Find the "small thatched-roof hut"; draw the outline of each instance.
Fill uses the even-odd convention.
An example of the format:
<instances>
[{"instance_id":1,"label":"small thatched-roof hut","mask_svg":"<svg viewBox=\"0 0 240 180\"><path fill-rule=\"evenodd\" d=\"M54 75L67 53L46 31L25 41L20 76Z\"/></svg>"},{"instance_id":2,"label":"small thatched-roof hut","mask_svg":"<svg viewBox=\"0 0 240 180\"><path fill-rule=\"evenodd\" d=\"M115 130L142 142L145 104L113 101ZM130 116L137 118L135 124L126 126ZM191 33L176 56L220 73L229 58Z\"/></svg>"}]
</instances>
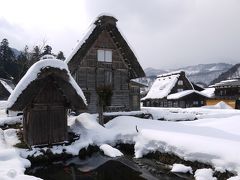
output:
<instances>
[{"instance_id":1,"label":"small thatched-roof hut","mask_svg":"<svg viewBox=\"0 0 240 180\"><path fill-rule=\"evenodd\" d=\"M37 145L59 143L67 140L67 109L81 109L86 108L86 101L82 91L70 74L66 65L63 61L55 59L43 59L33 65L17 85L8 100L8 109L15 111L24 111L24 140L29 145Z\"/></svg>"}]
</instances>

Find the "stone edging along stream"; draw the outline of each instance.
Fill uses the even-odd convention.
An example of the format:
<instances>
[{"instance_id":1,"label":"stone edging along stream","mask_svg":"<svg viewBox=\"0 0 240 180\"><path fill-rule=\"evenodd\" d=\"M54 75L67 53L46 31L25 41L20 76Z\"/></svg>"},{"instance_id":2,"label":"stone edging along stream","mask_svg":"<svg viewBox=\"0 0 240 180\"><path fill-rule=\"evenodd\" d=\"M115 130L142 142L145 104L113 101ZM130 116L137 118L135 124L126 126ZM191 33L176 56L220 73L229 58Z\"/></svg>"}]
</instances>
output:
<instances>
[{"instance_id":1,"label":"stone edging along stream","mask_svg":"<svg viewBox=\"0 0 240 180\"><path fill-rule=\"evenodd\" d=\"M155 160L160 162L168 166L170 166L174 164L175 163L184 164L184 165L192 167L194 173L197 169L208 168L209 168L213 169L214 173L214 177L217 177L217 179L224 180L236 175L236 173L234 172L226 171L224 172L214 171L214 167L208 164L197 161L188 161L181 158L173 154L158 152L160 151L155 151L157 152L152 152L145 155L143 157L151 160ZM28 158L32 164L47 163L54 161L60 161L58 160L64 161L74 156L64 152L61 154L53 154L49 148L47 151L43 151L44 155L36 156L38 157L30 156ZM99 147L95 145L90 145L86 148L84 148L79 151L79 155L77 156L81 159L84 159L91 156L92 154L100 151ZM121 143L114 146L126 155L134 156L134 144L125 144Z\"/></svg>"}]
</instances>

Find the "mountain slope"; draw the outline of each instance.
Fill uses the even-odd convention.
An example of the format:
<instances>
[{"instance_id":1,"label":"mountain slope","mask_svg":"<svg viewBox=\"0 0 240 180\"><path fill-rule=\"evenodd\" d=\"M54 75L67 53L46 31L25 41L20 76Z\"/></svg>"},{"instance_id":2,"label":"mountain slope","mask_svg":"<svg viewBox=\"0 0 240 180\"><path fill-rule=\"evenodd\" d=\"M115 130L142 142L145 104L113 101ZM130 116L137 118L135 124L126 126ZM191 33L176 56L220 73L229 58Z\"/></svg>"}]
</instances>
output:
<instances>
[{"instance_id":1,"label":"mountain slope","mask_svg":"<svg viewBox=\"0 0 240 180\"><path fill-rule=\"evenodd\" d=\"M230 68L228 71L224 72L221 74L215 79L211 82L211 84L215 84L216 83L224 80L236 78L240 78L240 63L238 64L237 64Z\"/></svg>"},{"instance_id":2,"label":"mountain slope","mask_svg":"<svg viewBox=\"0 0 240 180\"><path fill-rule=\"evenodd\" d=\"M160 74L173 71L178 71L180 70L185 71L187 76L190 80L191 81L195 83L199 83L209 85L211 81L212 81L218 77L221 74L226 71L233 66L233 65L225 63L214 63L210 64L200 64L192 66L183 67L183 68L174 69L166 70L150 68L145 69L146 76L149 77L151 78L149 79L154 79L153 76L155 76L155 77Z\"/></svg>"}]
</instances>

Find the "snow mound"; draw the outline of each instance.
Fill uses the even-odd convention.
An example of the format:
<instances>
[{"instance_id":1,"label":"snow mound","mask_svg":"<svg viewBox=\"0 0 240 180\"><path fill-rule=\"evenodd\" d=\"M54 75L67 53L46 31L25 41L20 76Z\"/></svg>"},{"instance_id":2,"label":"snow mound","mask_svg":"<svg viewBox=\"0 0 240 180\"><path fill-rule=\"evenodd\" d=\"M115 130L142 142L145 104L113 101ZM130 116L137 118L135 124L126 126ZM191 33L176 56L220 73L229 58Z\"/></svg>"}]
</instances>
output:
<instances>
[{"instance_id":1,"label":"snow mound","mask_svg":"<svg viewBox=\"0 0 240 180\"><path fill-rule=\"evenodd\" d=\"M23 122L22 121L22 116L15 116L11 117L0 117L0 126L7 125L5 124L9 125L19 123Z\"/></svg>"},{"instance_id":2,"label":"snow mound","mask_svg":"<svg viewBox=\"0 0 240 180\"><path fill-rule=\"evenodd\" d=\"M203 168L205 169L200 169L196 170L195 174L194 176L196 180L217 180L217 178L215 177L213 177L213 170L211 169L207 169Z\"/></svg>"},{"instance_id":3,"label":"snow mound","mask_svg":"<svg viewBox=\"0 0 240 180\"><path fill-rule=\"evenodd\" d=\"M240 176L236 176L232 177L226 180L240 180Z\"/></svg>"},{"instance_id":4,"label":"snow mound","mask_svg":"<svg viewBox=\"0 0 240 180\"><path fill-rule=\"evenodd\" d=\"M114 137L115 133L107 129L100 125L97 121L97 115L93 115L86 113L82 113L73 120L72 119L69 125L71 130L76 134L80 135L80 138L76 141L71 144L71 145L65 147L67 153L73 154L74 155L78 155L80 149L87 147L90 145L99 145L99 146L105 143L109 143L114 142L115 135Z\"/></svg>"},{"instance_id":5,"label":"snow mound","mask_svg":"<svg viewBox=\"0 0 240 180\"><path fill-rule=\"evenodd\" d=\"M0 149L0 175L1 179L7 180L10 179L39 179L32 176L24 175L25 168L30 167L30 161L26 159L21 158L16 150L12 148L8 149Z\"/></svg>"},{"instance_id":6,"label":"snow mound","mask_svg":"<svg viewBox=\"0 0 240 180\"><path fill-rule=\"evenodd\" d=\"M234 109L232 107L225 103L225 102L222 101L216 104L217 105L207 106L203 106L202 108L217 109Z\"/></svg>"},{"instance_id":7,"label":"snow mound","mask_svg":"<svg viewBox=\"0 0 240 180\"><path fill-rule=\"evenodd\" d=\"M121 156L124 154L118 150L119 149L114 148L111 146L107 144L104 144L100 146L100 148L104 153L106 155L110 157L116 157Z\"/></svg>"},{"instance_id":8,"label":"snow mound","mask_svg":"<svg viewBox=\"0 0 240 180\"><path fill-rule=\"evenodd\" d=\"M182 164L173 164L173 166L171 170L171 172L176 172L187 173L188 172L192 174L193 172L192 173L192 168L190 166L186 166Z\"/></svg>"},{"instance_id":9,"label":"snow mound","mask_svg":"<svg viewBox=\"0 0 240 180\"><path fill-rule=\"evenodd\" d=\"M20 142L20 140L18 138L16 133L17 133L16 129L7 129L5 130L4 131L4 137L7 145L12 146Z\"/></svg>"}]
</instances>

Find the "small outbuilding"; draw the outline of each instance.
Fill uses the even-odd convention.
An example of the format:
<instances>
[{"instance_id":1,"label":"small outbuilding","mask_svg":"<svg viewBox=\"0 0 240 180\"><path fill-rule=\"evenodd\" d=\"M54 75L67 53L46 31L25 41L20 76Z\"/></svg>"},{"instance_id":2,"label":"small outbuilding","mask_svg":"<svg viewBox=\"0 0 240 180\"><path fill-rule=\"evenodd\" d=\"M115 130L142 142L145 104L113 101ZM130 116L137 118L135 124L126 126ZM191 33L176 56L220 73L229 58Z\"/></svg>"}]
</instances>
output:
<instances>
[{"instance_id":1,"label":"small outbuilding","mask_svg":"<svg viewBox=\"0 0 240 180\"><path fill-rule=\"evenodd\" d=\"M207 105L215 105L220 102L222 101L224 102L233 108L238 109L240 109L240 79L238 78L233 79L225 80L210 86L210 88L214 88L215 90L214 95L210 98L207 101Z\"/></svg>"},{"instance_id":2,"label":"small outbuilding","mask_svg":"<svg viewBox=\"0 0 240 180\"><path fill-rule=\"evenodd\" d=\"M23 128L24 140L28 146L61 143L68 140L67 125L67 110L70 109L78 110L86 108L86 101L83 92L72 77L65 62L58 60L53 57L48 56L47 60L44 58L33 65L17 85L8 100L8 109L14 111L23 111Z\"/></svg>"}]
</instances>

